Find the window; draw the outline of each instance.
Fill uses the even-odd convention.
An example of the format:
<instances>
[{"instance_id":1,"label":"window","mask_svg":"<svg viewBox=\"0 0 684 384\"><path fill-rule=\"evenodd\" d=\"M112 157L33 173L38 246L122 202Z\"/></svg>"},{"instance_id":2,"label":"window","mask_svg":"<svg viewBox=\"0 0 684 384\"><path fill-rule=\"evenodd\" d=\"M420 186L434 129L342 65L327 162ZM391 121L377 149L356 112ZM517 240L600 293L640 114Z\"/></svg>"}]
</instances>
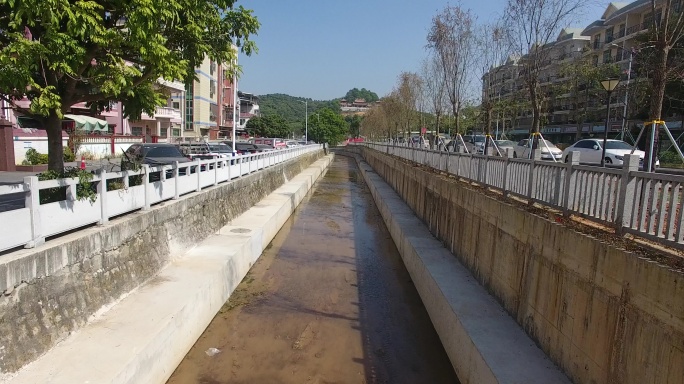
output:
<instances>
[{"instance_id":1,"label":"window","mask_svg":"<svg viewBox=\"0 0 684 384\"><path fill-rule=\"evenodd\" d=\"M173 101L172 104L172 108L178 110L180 109L180 102L178 101Z\"/></svg>"},{"instance_id":2,"label":"window","mask_svg":"<svg viewBox=\"0 0 684 384\"><path fill-rule=\"evenodd\" d=\"M175 137L179 137L180 135L180 129L175 128L173 129L172 130L172 136Z\"/></svg>"},{"instance_id":3,"label":"window","mask_svg":"<svg viewBox=\"0 0 684 384\"><path fill-rule=\"evenodd\" d=\"M596 144L595 141L591 140L581 140L574 145L575 148L594 148L592 147Z\"/></svg>"},{"instance_id":4,"label":"window","mask_svg":"<svg viewBox=\"0 0 684 384\"><path fill-rule=\"evenodd\" d=\"M161 128L160 131L160 136L163 137L168 137L168 128Z\"/></svg>"},{"instance_id":5,"label":"window","mask_svg":"<svg viewBox=\"0 0 684 384\"><path fill-rule=\"evenodd\" d=\"M621 24L619 27L618 38L625 36L626 29L626 25L625 24Z\"/></svg>"},{"instance_id":6,"label":"window","mask_svg":"<svg viewBox=\"0 0 684 384\"><path fill-rule=\"evenodd\" d=\"M210 63L210 75L214 75L216 71L216 63L212 61Z\"/></svg>"},{"instance_id":7,"label":"window","mask_svg":"<svg viewBox=\"0 0 684 384\"><path fill-rule=\"evenodd\" d=\"M137 136L142 136L143 134L143 128L141 127L132 127L131 129L132 135Z\"/></svg>"},{"instance_id":8,"label":"window","mask_svg":"<svg viewBox=\"0 0 684 384\"><path fill-rule=\"evenodd\" d=\"M215 80L211 80L210 83L210 98L213 99L215 95L216 91L216 85L217 85Z\"/></svg>"},{"instance_id":9,"label":"window","mask_svg":"<svg viewBox=\"0 0 684 384\"><path fill-rule=\"evenodd\" d=\"M614 27L609 27L611 28L606 29L605 36L605 43L609 43L612 42L613 38Z\"/></svg>"},{"instance_id":10,"label":"window","mask_svg":"<svg viewBox=\"0 0 684 384\"><path fill-rule=\"evenodd\" d=\"M610 63L611 61L611 50L607 50L603 52L603 63Z\"/></svg>"}]
</instances>

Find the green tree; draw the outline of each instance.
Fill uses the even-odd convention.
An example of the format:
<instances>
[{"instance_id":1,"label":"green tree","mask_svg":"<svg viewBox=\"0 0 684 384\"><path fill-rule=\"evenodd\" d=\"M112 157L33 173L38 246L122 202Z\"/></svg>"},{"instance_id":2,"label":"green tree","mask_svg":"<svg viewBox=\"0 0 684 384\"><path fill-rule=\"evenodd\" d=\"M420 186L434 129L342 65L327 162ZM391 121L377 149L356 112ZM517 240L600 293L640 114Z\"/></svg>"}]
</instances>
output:
<instances>
[{"instance_id":1,"label":"green tree","mask_svg":"<svg viewBox=\"0 0 684 384\"><path fill-rule=\"evenodd\" d=\"M58 0L0 0L0 94L11 102L27 97L31 102L30 108L18 110L43 122L48 134L50 170L63 171L61 120L72 105L85 101L94 112L109 109L113 102L122 101L126 117L139 118L142 112L153 113L156 106L164 104L165 98L156 83L159 78L189 82L195 76L194 69L207 57L218 63L235 63L237 52L232 43L248 56L257 48L249 37L258 31L259 23L250 10L234 6L236 0L142 0L133 2L109 0L62 1ZM233 67L231 71L239 74L239 67Z\"/></svg>"},{"instance_id":2,"label":"green tree","mask_svg":"<svg viewBox=\"0 0 684 384\"><path fill-rule=\"evenodd\" d=\"M318 143L328 143L332 145L336 145L345 139L349 128L348 124L341 115L328 108L326 108L319 111L313 118L309 120L309 138Z\"/></svg>"},{"instance_id":3,"label":"green tree","mask_svg":"<svg viewBox=\"0 0 684 384\"><path fill-rule=\"evenodd\" d=\"M365 99L365 101L370 103L380 100L377 94L371 91L364 88L360 90L356 88L352 88L354 89L349 90L344 97L348 101L353 101L356 99Z\"/></svg>"},{"instance_id":4,"label":"green tree","mask_svg":"<svg viewBox=\"0 0 684 384\"><path fill-rule=\"evenodd\" d=\"M263 116L251 118L246 124L246 128L252 135L260 137L281 138L286 138L291 136L291 131L285 119L278 115L269 115L267 116Z\"/></svg>"},{"instance_id":5,"label":"green tree","mask_svg":"<svg viewBox=\"0 0 684 384\"><path fill-rule=\"evenodd\" d=\"M349 115L344 118L345 122L346 121L349 126L349 135L354 138L359 137L360 134L361 122L363 118L359 115Z\"/></svg>"}]
</instances>

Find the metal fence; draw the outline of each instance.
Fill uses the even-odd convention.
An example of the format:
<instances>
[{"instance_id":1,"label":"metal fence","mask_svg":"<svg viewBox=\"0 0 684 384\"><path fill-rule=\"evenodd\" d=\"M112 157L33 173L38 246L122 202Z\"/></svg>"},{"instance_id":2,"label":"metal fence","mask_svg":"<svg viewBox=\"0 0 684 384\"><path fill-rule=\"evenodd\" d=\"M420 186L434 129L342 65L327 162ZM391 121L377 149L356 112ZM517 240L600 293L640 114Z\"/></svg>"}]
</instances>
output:
<instances>
[{"instance_id":1,"label":"metal fence","mask_svg":"<svg viewBox=\"0 0 684 384\"><path fill-rule=\"evenodd\" d=\"M24 194L25 200L23 207L0 213L0 222L6 223L6 228L0 232L0 251L22 246L31 248L41 244L49 237L91 224L106 224L110 218L140 209L147 210L152 205L166 200L177 199L182 195L225 182L320 149L319 145L309 145L289 149L225 158L205 160L155 167L143 165L141 170L133 171L109 172L103 169L92 178L91 183L96 186L97 196L92 200L81 200L77 198L77 187L80 181L76 178L39 181L37 176L25 177L22 184L0 185L0 198L4 195ZM63 188L67 199L58 201L40 204L40 190Z\"/></svg>"},{"instance_id":2,"label":"metal fence","mask_svg":"<svg viewBox=\"0 0 684 384\"><path fill-rule=\"evenodd\" d=\"M500 191L505 195L517 196L543 205L562 210L565 215L574 214L615 228L618 233L629 233L684 250L683 232L684 218L680 209L684 198L684 176L639 171L639 156L626 154L622 168L606 168L580 164L580 152L570 152L566 164L540 160L538 150L533 160L505 157L446 152L376 143L363 143L366 147L403 158Z\"/></svg>"}]
</instances>

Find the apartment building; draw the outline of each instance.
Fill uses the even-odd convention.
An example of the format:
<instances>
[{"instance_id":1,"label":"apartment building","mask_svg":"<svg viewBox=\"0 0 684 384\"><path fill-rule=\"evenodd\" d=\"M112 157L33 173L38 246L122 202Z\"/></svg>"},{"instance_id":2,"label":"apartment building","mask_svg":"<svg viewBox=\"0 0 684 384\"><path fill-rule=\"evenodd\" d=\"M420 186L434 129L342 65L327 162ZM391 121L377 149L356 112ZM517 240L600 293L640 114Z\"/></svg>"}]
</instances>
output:
<instances>
[{"instance_id":1,"label":"apartment building","mask_svg":"<svg viewBox=\"0 0 684 384\"><path fill-rule=\"evenodd\" d=\"M563 70L586 51L589 44L589 38L581 35L583 29L573 28L564 28L558 35L555 41L550 42L541 47L544 52L542 56L544 60L540 65L538 76L541 91L545 96L543 119L547 124L542 129L543 133L557 135L565 132L554 125L574 123L571 112L574 108L570 92L558 93L554 90L563 89L559 85L570 80ZM520 62L525 60L526 56L521 57L510 56L502 65L492 69L483 77L483 93L488 92L489 97L494 101L507 101L509 106L505 114L494 114L494 123L500 132L505 132L509 138L518 138L528 135L532 124L532 109L530 104L523 100L529 100L527 86L523 78L523 68Z\"/></svg>"},{"instance_id":2,"label":"apartment building","mask_svg":"<svg viewBox=\"0 0 684 384\"><path fill-rule=\"evenodd\" d=\"M219 131L218 119L219 115L218 109L219 81L219 64L206 57L200 66L195 69L196 79L185 86L185 119L183 136L188 140L213 139L217 139Z\"/></svg>"},{"instance_id":3,"label":"apartment building","mask_svg":"<svg viewBox=\"0 0 684 384\"><path fill-rule=\"evenodd\" d=\"M627 131L643 123L637 119L630 119L630 110L628 94L635 81L633 67L633 60L640 48L639 36L649 30L653 23L661 18L663 13L661 1L654 13L651 7L651 0L638 0L631 2L612 2L608 4L600 18L581 30L569 28L562 30L556 41L543 47L554 51L539 74L540 84L546 97L544 109L542 133L554 142L573 142L579 128L581 136L604 135L606 115L609 115L609 136L617 136L623 129ZM570 94L552 94L548 91L551 85L562 84L572 79L560 75L562 66L570 60L582 56L595 65L614 64L619 66L622 82L613 95L607 112L605 95L578 103ZM491 83L485 82L491 96L504 98L517 99L528 97L518 92L524 85L515 76L517 60L510 60L488 74L496 73ZM528 135L531 124L531 109L521 108L510 119L506 126L508 136L516 139ZM664 116L672 130L680 130L682 125L680 116ZM578 110L589 112L590 118L579 127L574 114ZM674 1L675 11L681 10L682 1Z\"/></svg>"}]
</instances>

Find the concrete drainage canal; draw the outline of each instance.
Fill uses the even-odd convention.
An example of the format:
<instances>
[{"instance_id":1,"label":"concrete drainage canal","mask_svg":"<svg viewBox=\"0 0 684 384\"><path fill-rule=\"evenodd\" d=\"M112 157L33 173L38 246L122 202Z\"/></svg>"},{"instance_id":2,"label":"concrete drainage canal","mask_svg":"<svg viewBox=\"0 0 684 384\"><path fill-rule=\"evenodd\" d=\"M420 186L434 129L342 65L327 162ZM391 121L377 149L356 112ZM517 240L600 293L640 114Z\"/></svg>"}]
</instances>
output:
<instances>
[{"instance_id":1,"label":"concrete drainage canal","mask_svg":"<svg viewBox=\"0 0 684 384\"><path fill-rule=\"evenodd\" d=\"M338 156L302 203L296 212L287 222L171 376L167 383L459 383L453 369L416 290L353 159Z\"/></svg>"}]
</instances>

